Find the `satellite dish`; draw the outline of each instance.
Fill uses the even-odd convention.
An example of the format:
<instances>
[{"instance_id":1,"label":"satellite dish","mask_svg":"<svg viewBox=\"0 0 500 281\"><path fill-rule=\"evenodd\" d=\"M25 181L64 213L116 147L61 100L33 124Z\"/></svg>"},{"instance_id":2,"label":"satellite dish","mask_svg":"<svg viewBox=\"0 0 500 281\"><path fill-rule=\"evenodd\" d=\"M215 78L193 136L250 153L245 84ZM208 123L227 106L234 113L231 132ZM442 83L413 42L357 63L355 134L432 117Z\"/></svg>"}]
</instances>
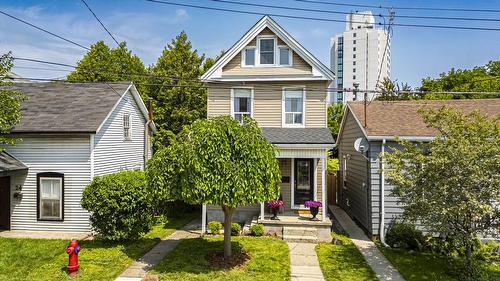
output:
<instances>
[{"instance_id":1,"label":"satellite dish","mask_svg":"<svg viewBox=\"0 0 500 281\"><path fill-rule=\"evenodd\" d=\"M364 153L368 151L369 146L368 141L364 138L359 138L355 140L354 144L354 148L357 152Z\"/></svg>"}]
</instances>

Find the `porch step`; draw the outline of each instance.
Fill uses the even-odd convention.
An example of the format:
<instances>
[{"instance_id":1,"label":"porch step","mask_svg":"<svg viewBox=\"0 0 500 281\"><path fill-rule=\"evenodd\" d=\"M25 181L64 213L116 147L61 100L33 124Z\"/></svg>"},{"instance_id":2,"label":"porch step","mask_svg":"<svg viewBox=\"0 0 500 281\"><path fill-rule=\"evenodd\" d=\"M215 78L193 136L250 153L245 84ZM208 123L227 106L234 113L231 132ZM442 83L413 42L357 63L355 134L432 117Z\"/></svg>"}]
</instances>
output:
<instances>
[{"instance_id":1,"label":"porch step","mask_svg":"<svg viewBox=\"0 0 500 281\"><path fill-rule=\"evenodd\" d=\"M293 235L284 235L283 238L284 241L295 243L318 243L318 239L317 236L311 236Z\"/></svg>"},{"instance_id":2,"label":"porch step","mask_svg":"<svg viewBox=\"0 0 500 281\"><path fill-rule=\"evenodd\" d=\"M290 226L284 226L283 229L283 236L306 236L317 237L318 232L316 228L312 227L291 226Z\"/></svg>"}]
</instances>

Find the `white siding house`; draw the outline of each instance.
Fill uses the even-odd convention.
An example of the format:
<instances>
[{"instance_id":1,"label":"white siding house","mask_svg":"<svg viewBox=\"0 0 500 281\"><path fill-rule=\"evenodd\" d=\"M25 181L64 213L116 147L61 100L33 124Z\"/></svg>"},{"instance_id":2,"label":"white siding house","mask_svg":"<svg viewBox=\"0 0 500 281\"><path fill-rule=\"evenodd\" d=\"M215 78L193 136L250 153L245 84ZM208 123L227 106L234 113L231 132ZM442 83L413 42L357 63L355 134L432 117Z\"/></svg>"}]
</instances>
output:
<instances>
[{"instance_id":1,"label":"white siding house","mask_svg":"<svg viewBox=\"0 0 500 281\"><path fill-rule=\"evenodd\" d=\"M9 221L0 225L3 229L78 232L90 232L89 213L81 207L80 203L83 190L93 177L117 172L122 170L143 169L146 161L150 156L149 136L155 129L154 124L148 121L148 112L133 83L93 84L51 83L24 83L11 86L28 97L21 107L22 121L11 130L11 134L20 138L15 145L4 146L6 152L28 169L12 171L0 168L0 190L10 188L9 205L0 207L2 213L8 213Z\"/></svg>"}]
</instances>

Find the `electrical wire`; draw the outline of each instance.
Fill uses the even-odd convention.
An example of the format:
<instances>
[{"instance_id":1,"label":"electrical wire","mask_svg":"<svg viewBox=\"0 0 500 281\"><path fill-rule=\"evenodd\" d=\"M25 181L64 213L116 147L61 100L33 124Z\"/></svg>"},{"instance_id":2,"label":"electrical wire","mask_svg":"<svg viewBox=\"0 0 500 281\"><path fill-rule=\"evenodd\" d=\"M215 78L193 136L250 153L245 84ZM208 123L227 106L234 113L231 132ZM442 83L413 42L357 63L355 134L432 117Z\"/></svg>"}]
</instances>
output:
<instances>
[{"instance_id":1,"label":"electrical wire","mask_svg":"<svg viewBox=\"0 0 500 281\"><path fill-rule=\"evenodd\" d=\"M248 6L255 7L268 8L288 10L295 11L314 12L319 13L338 14L347 15L353 14L353 12L346 12L329 10L294 7L271 5L252 3L247 3L225 0L207 0L214 2L231 4ZM500 19L486 18L480 18L458 17L453 17L431 16L427 16L405 15L396 15L393 17L400 18L420 19L443 20L450 20L473 21L483 21L500 22ZM388 17L389 15L376 14L375 16L383 17L384 16Z\"/></svg>"},{"instance_id":2,"label":"electrical wire","mask_svg":"<svg viewBox=\"0 0 500 281\"><path fill-rule=\"evenodd\" d=\"M94 12L91 8L86 2L85 0L81 0L83 3L87 8L93 15L95 18L103 28L109 35L114 41L119 47L120 45L120 44L117 40L112 34L106 27L96 14Z\"/></svg>"}]
</instances>

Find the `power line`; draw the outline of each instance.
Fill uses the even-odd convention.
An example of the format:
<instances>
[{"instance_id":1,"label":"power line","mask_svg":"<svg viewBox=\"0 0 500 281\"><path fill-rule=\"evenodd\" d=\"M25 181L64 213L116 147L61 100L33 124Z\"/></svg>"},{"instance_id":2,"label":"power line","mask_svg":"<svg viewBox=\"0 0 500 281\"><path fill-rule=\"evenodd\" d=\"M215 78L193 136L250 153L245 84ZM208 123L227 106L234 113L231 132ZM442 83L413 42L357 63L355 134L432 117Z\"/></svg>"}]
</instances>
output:
<instances>
[{"instance_id":1,"label":"power line","mask_svg":"<svg viewBox=\"0 0 500 281\"><path fill-rule=\"evenodd\" d=\"M329 10L319 9L292 7L274 5L270 5L253 3L247 3L225 0L210 0L208 1L223 3L256 7L267 8L280 9L296 11L314 12L321 13L336 14L349 15L353 12L346 12ZM457 17L426 16L406 15L395 15L394 18L408 18L421 19L444 20L450 20L473 21L485 21L500 22L500 19L482 18ZM379 14L375 16L381 17L385 16L387 17L391 15L385 15Z\"/></svg>"},{"instance_id":2,"label":"power line","mask_svg":"<svg viewBox=\"0 0 500 281\"><path fill-rule=\"evenodd\" d=\"M266 15L275 17L308 20L320 21L329 22L337 22L346 23L346 20L332 19L311 17L288 15L282 14L266 13L250 11L213 7L197 5L179 3L156 0L145 0L145 1L173 6L177 6L194 8L217 11L226 12L264 16ZM408 27L425 28L455 29L460 30L466 30L489 31L500 31L500 28L475 27L457 26L435 25L409 24L395 23L394 26ZM355 23L365 23L363 22L352 22ZM380 22L378 25L382 25Z\"/></svg>"},{"instance_id":3,"label":"power line","mask_svg":"<svg viewBox=\"0 0 500 281\"><path fill-rule=\"evenodd\" d=\"M387 9L391 8L401 10L414 10L437 11L442 11L465 12L485 12L500 13L500 10L492 9L476 9L454 8L446 8L420 7L416 7L394 6L394 7L378 5L356 4L351 4L335 2L331 2L314 0L296 0L294 1L302 2L320 4L339 6L356 7L366 8Z\"/></svg>"},{"instance_id":4,"label":"power line","mask_svg":"<svg viewBox=\"0 0 500 281\"><path fill-rule=\"evenodd\" d=\"M114 41L119 47L120 45L120 44L112 34L106 27L94 12L86 2L85 0L81 0L83 3L87 8L93 15L95 18Z\"/></svg>"},{"instance_id":5,"label":"power line","mask_svg":"<svg viewBox=\"0 0 500 281\"><path fill-rule=\"evenodd\" d=\"M14 16L9 14L5 12L0 10L0 13L6 16L25 24L30 26L43 32L49 34L62 40L77 46L84 49L88 51L91 49L87 47L76 42L56 34L47 30L43 28L33 24Z\"/></svg>"}]
</instances>

